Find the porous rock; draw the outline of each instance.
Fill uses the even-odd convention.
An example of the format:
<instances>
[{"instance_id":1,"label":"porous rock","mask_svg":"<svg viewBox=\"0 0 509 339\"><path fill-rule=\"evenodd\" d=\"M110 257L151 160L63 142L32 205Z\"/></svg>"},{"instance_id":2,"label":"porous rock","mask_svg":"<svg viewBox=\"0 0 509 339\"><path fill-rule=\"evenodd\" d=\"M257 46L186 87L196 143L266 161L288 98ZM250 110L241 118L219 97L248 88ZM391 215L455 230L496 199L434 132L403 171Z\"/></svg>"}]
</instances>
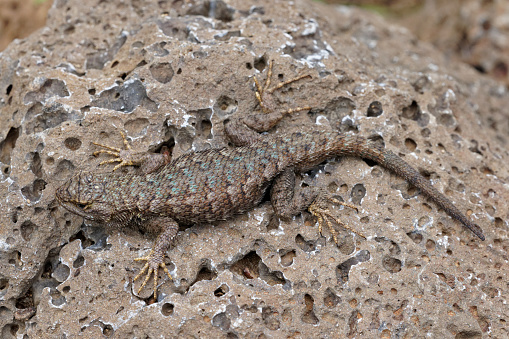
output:
<instances>
[{"instance_id":1,"label":"porous rock","mask_svg":"<svg viewBox=\"0 0 509 339\"><path fill-rule=\"evenodd\" d=\"M55 0L45 28L23 40L16 40L0 56L0 204L0 337L74 337L174 337L181 336L246 338L277 337L458 337L507 336L508 254L508 158L507 89L480 75L464 64L452 63L431 46L417 41L408 31L361 10L302 1L96 1ZM287 80L302 74L312 75L275 93L281 107L310 106L314 109L288 116L269 134L297 130L314 124L363 135L386 145L422 172L462 210L483 227L487 240L481 241L401 179L370 162L359 159L333 159L300 176L297 184L321 187L359 206L359 211L335 209L345 223L367 236L366 240L338 226L340 245L334 245L327 231L318 235L316 221L307 212L287 222L276 219L269 202L231 220L182 229L167 258L174 281L162 275L157 303L150 298L150 287L137 294L138 283L131 282L142 265L132 260L147 253L155 239L134 231L112 229L82 220L55 204L54 190L78 170L111 171L110 167L98 165L106 156L93 157L95 142L122 147L119 130L125 132L136 150L158 151L167 146L175 157L191 150L228 146L223 129L224 120L259 109L254 93L253 75L265 80L269 61L274 60L274 82Z\"/></svg>"}]
</instances>

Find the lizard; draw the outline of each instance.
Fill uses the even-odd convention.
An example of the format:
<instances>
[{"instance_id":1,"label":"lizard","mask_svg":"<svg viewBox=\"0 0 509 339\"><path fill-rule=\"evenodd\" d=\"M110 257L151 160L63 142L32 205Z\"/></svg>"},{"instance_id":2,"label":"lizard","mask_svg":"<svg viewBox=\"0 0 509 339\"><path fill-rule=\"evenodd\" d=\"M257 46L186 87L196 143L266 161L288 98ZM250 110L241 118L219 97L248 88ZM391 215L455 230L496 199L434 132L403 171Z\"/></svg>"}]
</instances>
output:
<instances>
[{"instance_id":1,"label":"lizard","mask_svg":"<svg viewBox=\"0 0 509 339\"><path fill-rule=\"evenodd\" d=\"M93 143L102 148L93 155L104 153L116 156L99 164L117 163L112 173L97 173L80 171L56 190L56 199L64 208L88 220L120 226L133 225L148 233L158 234L153 247L147 255L133 260L146 262L133 281L147 273L138 291L139 294L153 274L154 299L157 295L158 272L161 268L172 279L164 261L164 257L179 229L180 224L200 224L227 219L250 210L260 203L266 192L270 187L270 198L275 214L281 218L290 218L307 209L317 220L319 234L326 225L337 245L337 233L333 227L333 222L348 227L328 209L328 202L339 204L356 209L353 205L338 200L322 190L309 188L295 192L296 173L302 172L335 156L352 156L371 160L399 175L426 195L448 214L473 232L481 240L485 239L481 228L469 219L447 198L414 168L390 150L361 136L332 130L313 129L277 135L263 135L259 133L271 130L285 115L311 109L307 106L278 111L275 100L272 96L273 92L291 83L312 76L302 75L271 87L273 62L270 60L264 86L254 76L255 94L261 110L225 121L225 133L236 147L187 152L173 160L167 153L159 154L140 153L132 150L123 132L124 149ZM137 172L124 174L115 172L119 167L132 165L139 166Z\"/></svg>"}]
</instances>

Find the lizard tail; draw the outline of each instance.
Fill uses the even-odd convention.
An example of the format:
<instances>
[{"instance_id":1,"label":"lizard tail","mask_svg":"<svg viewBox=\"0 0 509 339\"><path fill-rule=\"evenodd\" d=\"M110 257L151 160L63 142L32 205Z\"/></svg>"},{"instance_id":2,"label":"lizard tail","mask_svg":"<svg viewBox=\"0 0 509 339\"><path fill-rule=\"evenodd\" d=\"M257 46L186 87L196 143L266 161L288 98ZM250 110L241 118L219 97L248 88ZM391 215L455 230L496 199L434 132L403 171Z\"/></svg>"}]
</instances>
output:
<instances>
[{"instance_id":1,"label":"lizard tail","mask_svg":"<svg viewBox=\"0 0 509 339\"><path fill-rule=\"evenodd\" d=\"M374 161L405 179L414 186L419 189L432 200L449 215L459 221L482 240L485 240L482 230L479 226L471 221L460 211L455 207L451 201L435 188L431 184L429 180L422 176L419 172L398 156L391 151L386 149L382 145L377 145L362 137L349 135L339 134L339 143L336 143L336 148L338 155L349 155L369 159Z\"/></svg>"}]
</instances>

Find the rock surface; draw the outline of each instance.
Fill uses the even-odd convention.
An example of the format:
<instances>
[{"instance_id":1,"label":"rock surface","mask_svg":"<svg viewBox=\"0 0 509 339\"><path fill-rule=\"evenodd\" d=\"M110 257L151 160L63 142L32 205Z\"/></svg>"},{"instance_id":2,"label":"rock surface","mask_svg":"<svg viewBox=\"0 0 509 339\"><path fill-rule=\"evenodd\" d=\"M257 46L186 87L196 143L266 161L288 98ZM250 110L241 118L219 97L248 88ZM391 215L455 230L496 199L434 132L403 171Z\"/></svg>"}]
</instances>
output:
<instances>
[{"instance_id":1,"label":"rock surface","mask_svg":"<svg viewBox=\"0 0 509 339\"><path fill-rule=\"evenodd\" d=\"M0 56L0 276L0 336L40 338L71 337L173 337L182 336L244 338L279 337L438 337L479 338L483 336L507 337L508 296L509 218L507 89L480 75L465 64L451 63L431 46L415 39L408 31L361 10L329 7L305 1L193 1L185 2L56 0L45 28L26 39L13 42ZM288 116L270 134L319 124L379 140L416 167L484 229L487 240L482 242L398 177L369 162L350 158L334 159L301 176L300 185L320 186L359 206L359 212L337 209L343 221L368 237L363 239L339 227L341 246L318 234L315 221L307 212L287 223L276 219L269 202L232 220L182 229L174 247L168 253L173 283L163 277L158 302L152 301L149 288L137 295L132 279L142 266L132 260L150 250L154 239L130 230L120 231L84 221L57 206L53 191L77 170L109 171L98 163L107 157L94 157L94 141L121 147L120 129L125 132L138 150L156 151L170 146L174 157L188 151L228 145L223 132L224 119L257 109L252 76L265 77L269 60L275 60L275 77L283 81L301 74L311 74L312 80L295 83L276 94L283 107L311 105L313 110Z\"/></svg>"}]
</instances>

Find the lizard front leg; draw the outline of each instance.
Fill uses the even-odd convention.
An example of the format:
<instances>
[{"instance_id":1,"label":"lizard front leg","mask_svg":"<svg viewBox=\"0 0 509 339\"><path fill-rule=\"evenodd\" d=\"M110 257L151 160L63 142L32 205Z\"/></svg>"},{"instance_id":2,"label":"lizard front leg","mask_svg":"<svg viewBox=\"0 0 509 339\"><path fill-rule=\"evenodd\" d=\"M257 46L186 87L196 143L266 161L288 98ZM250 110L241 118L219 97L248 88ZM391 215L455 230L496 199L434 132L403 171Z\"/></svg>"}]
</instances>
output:
<instances>
[{"instance_id":1,"label":"lizard front leg","mask_svg":"<svg viewBox=\"0 0 509 339\"><path fill-rule=\"evenodd\" d=\"M157 298L157 285L159 268L162 268L171 280L173 280L164 262L164 256L173 239L174 239L177 234L179 228L178 223L171 218L167 217L159 217L148 220L144 228L149 229L162 228L163 231L159 234L153 247L147 256L134 259L136 261L148 261L132 281L135 281L141 277L146 271L147 273L145 279L138 290L138 295L145 285L146 285L153 273L154 277L154 298Z\"/></svg>"},{"instance_id":2,"label":"lizard front leg","mask_svg":"<svg viewBox=\"0 0 509 339\"><path fill-rule=\"evenodd\" d=\"M171 161L171 157L168 152L160 154L154 154L143 152L133 150L128 141L125 134L121 131L119 131L122 137L125 149L122 149L94 142L92 143L95 145L104 148L93 153L94 157L102 153L112 155L116 158L102 161L100 165L112 163L118 163L113 169L113 171L125 166L139 166L138 174L147 174L156 171Z\"/></svg>"},{"instance_id":3,"label":"lizard front leg","mask_svg":"<svg viewBox=\"0 0 509 339\"><path fill-rule=\"evenodd\" d=\"M254 80L256 88L255 95L259 103L262 112L248 114L242 117L236 117L225 123L225 131L231 141L237 146L249 145L256 141L260 140L261 136L258 133L267 131L273 127L286 115L305 110L311 110L309 106L283 109L279 109L273 97L273 93L285 86L305 78L312 78L309 74L302 75L280 83L273 87L270 87L272 75L273 61L269 61L267 77L263 87L255 76Z\"/></svg>"}]
</instances>

